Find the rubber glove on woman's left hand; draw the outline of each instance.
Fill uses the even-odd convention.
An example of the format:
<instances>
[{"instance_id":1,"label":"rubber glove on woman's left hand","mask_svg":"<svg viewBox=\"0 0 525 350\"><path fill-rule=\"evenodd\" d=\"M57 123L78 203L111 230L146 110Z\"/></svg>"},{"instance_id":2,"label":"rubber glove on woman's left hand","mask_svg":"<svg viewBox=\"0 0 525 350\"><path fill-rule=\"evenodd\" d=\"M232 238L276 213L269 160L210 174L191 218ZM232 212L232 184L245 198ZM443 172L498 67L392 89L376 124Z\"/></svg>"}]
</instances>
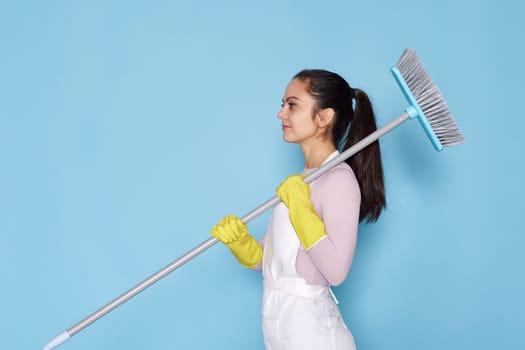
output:
<instances>
[{"instance_id":1,"label":"rubber glove on woman's left hand","mask_svg":"<svg viewBox=\"0 0 525 350\"><path fill-rule=\"evenodd\" d=\"M285 180L276 190L277 195L285 204L289 210L289 217L299 239L306 251L326 236L324 223L316 213L310 198L310 189L309 185L305 183L302 175L292 175Z\"/></svg>"},{"instance_id":2,"label":"rubber glove on woman's left hand","mask_svg":"<svg viewBox=\"0 0 525 350\"><path fill-rule=\"evenodd\" d=\"M248 268L252 268L258 265L262 258L262 247L248 231L246 224L239 218L233 215L228 215L222 219L219 223L212 228L211 235L221 241L229 248L232 253L243 266Z\"/></svg>"}]
</instances>

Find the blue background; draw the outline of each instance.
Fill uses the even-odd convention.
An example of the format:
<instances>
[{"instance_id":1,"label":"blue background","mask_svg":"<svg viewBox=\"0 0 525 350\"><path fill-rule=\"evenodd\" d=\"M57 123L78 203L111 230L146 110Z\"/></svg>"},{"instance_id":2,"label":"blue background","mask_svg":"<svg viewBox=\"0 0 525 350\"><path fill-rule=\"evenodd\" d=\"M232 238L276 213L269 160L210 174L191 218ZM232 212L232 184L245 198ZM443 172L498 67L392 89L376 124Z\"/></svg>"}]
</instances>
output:
<instances>
[{"instance_id":1,"label":"blue background","mask_svg":"<svg viewBox=\"0 0 525 350\"><path fill-rule=\"evenodd\" d=\"M283 178L302 169L302 157L298 146L283 143L277 113L285 86L298 70L315 67L334 70L371 95L381 125L402 113L407 104L387 69L395 65L404 47L413 47L444 94L468 142L437 154L416 122L406 123L381 140L389 206L377 224L362 225L353 267L345 283L335 289L343 313L360 349L524 349L525 345L523 229L524 163L522 142L523 118L524 5L518 1L315 1L19 1L0 4L0 329L2 349L35 349L209 237L210 228L225 214L244 215L274 194L273 190ZM262 349L260 325L261 275L241 268L222 245L217 245L63 344L62 349ZM250 223L251 233L260 238L268 220L268 214Z\"/></svg>"}]
</instances>

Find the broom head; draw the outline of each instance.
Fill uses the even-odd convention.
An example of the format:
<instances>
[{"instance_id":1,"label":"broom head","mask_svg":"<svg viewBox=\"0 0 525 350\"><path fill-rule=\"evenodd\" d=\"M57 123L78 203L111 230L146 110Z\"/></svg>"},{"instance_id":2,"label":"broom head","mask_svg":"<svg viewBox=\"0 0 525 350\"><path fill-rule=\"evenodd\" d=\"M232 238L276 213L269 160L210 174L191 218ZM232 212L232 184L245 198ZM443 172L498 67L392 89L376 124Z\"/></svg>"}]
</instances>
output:
<instances>
[{"instance_id":1,"label":"broom head","mask_svg":"<svg viewBox=\"0 0 525 350\"><path fill-rule=\"evenodd\" d=\"M420 61L416 55L414 49L405 49L396 66L391 68L391 71L409 103L409 106L406 111L412 119L417 118L436 150L440 151L444 148L464 142L464 138L460 131L452 114L445 100Z\"/></svg>"}]
</instances>

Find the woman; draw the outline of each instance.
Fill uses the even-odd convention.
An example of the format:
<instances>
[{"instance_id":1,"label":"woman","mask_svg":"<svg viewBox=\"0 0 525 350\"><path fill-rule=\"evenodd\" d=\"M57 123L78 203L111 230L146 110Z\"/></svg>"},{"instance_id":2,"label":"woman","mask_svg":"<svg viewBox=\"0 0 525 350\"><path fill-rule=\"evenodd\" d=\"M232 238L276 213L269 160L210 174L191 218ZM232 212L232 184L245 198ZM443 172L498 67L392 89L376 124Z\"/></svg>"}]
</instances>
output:
<instances>
[{"instance_id":1,"label":"woman","mask_svg":"<svg viewBox=\"0 0 525 350\"><path fill-rule=\"evenodd\" d=\"M248 232L245 224L236 216L226 216L212 230L211 234L226 244L242 265L263 272L263 330L266 349L272 350L311 349L355 349L355 343L340 314L330 287L342 283L348 274L356 245L358 224L361 220L376 221L386 204L379 145L377 141L346 161L338 165L309 185L304 182L303 177L337 155L340 147L343 151L377 129L371 104L366 94L361 90L351 88L340 75L324 70L304 70L297 74L287 86L278 116L282 123L284 141L299 144L304 155L305 167L303 175L291 175L275 190L282 202L273 209L268 229L261 242L257 242Z\"/></svg>"}]
</instances>

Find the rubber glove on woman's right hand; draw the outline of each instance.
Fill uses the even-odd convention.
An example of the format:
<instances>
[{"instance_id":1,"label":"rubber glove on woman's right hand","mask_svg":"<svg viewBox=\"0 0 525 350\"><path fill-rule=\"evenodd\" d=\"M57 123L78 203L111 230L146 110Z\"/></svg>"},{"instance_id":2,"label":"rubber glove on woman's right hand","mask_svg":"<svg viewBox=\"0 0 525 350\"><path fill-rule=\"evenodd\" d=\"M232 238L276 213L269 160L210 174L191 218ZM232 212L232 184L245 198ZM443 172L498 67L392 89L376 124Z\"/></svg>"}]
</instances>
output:
<instances>
[{"instance_id":1,"label":"rubber glove on woman's right hand","mask_svg":"<svg viewBox=\"0 0 525 350\"><path fill-rule=\"evenodd\" d=\"M246 224L236 216L230 215L223 218L211 231L211 235L219 240L227 246L240 263L242 265L248 268L252 268L258 265L262 258L262 247L248 232Z\"/></svg>"},{"instance_id":2,"label":"rubber glove on woman's right hand","mask_svg":"<svg viewBox=\"0 0 525 350\"><path fill-rule=\"evenodd\" d=\"M308 250L327 235L325 229L324 223L315 211L312 203L310 199L310 189L309 185L305 183L302 175L291 175L277 188L276 193L289 209L289 217L298 237L302 244L305 250Z\"/></svg>"}]
</instances>

